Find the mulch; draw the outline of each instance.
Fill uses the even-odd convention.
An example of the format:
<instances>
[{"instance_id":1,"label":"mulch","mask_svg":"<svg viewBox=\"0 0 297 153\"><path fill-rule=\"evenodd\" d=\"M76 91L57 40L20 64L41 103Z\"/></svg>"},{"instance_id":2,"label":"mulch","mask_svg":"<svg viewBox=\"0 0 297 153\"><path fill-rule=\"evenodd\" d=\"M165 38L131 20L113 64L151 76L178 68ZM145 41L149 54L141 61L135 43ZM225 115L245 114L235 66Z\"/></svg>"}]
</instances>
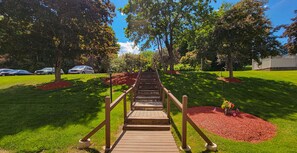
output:
<instances>
[{"instance_id":1,"label":"mulch","mask_svg":"<svg viewBox=\"0 0 297 153\"><path fill-rule=\"evenodd\" d=\"M225 115L223 109L217 107L209 106L203 106L199 107L188 108L188 114L190 118L194 121L196 125L225 138L226 138L238 141L243 141L247 142L256 143L271 139L276 135L276 126L262 119L250 114L242 112L238 113L236 116L231 115L229 116Z\"/></svg>"},{"instance_id":2,"label":"mulch","mask_svg":"<svg viewBox=\"0 0 297 153\"><path fill-rule=\"evenodd\" d=\"M237 78L231 78L225 77L227 78L223 77L220 77L216 79L229 83L239 83L242 81Z\"/></svg>"},{"instance_id":3,"label":"mulch","mask_svg":"<svg viewBox=\"0 0 297 153\"><path fill-rule=\"evenodd\" d=\"M67 81L60 81L56 82L53 82L41 85L36 87L38 89L45 90L45 91L49 90L53 90L57 89L64 88L72 86L72 83Z\"/></svg>"},{"instance_id":4,"label":"mulch","mask_svg":"<svg viewBox=\"0 0 297 153\"><path fill-rule=\"evenodd\" d=\"M115 85L121 85L125 84L129 86L131 86L135 83L138 73L116 73L112 75L112 84ZM108 77L109 78L105 78L104 81L105 84L108 85L110 84L110 78Z\"/></svg>"}]
</instances>

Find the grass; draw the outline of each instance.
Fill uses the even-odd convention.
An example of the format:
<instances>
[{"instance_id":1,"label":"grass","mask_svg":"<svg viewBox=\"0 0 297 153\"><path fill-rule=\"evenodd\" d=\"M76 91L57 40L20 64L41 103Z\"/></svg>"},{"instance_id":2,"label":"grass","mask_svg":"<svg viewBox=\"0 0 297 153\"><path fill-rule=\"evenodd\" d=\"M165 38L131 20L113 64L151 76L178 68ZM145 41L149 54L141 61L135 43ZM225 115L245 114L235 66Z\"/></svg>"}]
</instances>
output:
<instances>
[{"instance_id":1,"label":"grass","mask_svg":"<svg viewBox=\"0 0 297 153\"><path fill-rule=\"evenodd\" d=\"M184 72L179 75L167 75L163 74L161 78L164 85L180 100L181 100L182 95L188 95L189 99L188 107L203 106L220 106L224 98L233 102L239 107L241 111L252 114L270 122L277 126L277 134L273 139L259 143L238 142L228 139L226 139L202 129L210 139L218 145L219 152L233 153L256 152L296 152L295 144L297 140L297 105L296 101L297 97L297 71L239 71L234 73L234 76L243 81L240 83L224 83L216 79L222 73L216 72L205 73L203 72ZM192 152L203 152L205 143L188 123L188 142L192 149ZM180 145L181 119L181 113L173 106L172 114L176 131L173 133L179 146ZM223 72L222 76L227 77L227 72Z\"/></svg>"},{"instance_id":2,"label":"grass","mask_svg":"<svg viewBox=\"0 0 297 153\"><path fill-rule=\"evenodd\" d=\"M11 152L44 152L48 153L55 152L79 152L76 148L79 139L89 132L102 121L104 120L104 97L109 95L109 87L101 83L101 78L108 76L105 74L97 74L93 75L63 75L63 79L71 81L74 87L49 91L41 91L34 86L53 81L53 75L39 76L15 76L1 77L0 82L0 142L0 152L5 150ZM123 123L123 107L121 102L111 113L111 129L112 140L116 140L120 125ZM93 143L91 149L83 152L99 152L104 144L104 128L96 133L91 139ZM114 99L121 94L122 91L128 87L124 86L113 86L114 91L113 95Z\"/></svg>"}]
</instances>

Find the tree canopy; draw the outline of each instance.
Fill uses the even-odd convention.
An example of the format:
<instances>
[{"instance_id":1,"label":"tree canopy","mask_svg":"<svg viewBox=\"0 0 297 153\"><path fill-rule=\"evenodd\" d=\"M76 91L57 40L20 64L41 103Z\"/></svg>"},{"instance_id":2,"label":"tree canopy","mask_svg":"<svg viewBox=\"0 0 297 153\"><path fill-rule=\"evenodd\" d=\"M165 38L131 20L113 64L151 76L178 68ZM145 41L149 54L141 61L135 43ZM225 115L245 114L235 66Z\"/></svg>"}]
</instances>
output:
<instances>
[{"instance_id":1,"label":"tree canopy","mask_svg":"<svg viewBox=\"0 0 297 153\"><path fill-rule=\"evenodd\" d=\"M209 13L212 9L209 4L212 0L198 0L200 1L192 0L183 1L163 0L154 0L150 1L144 0L129 0L129 3L125 7L121 9L122 12L128 15L126 19L128 25L125 31L126 36L133 40L137 44L144 42L142 45L142 48L148 48L153 45L158 47L159 51L166 47L169 56L170 66L170 70L174 70L175 56L173 51L174 49L174 45L177 41L179 35L186 29L191 28L191 23L193 18L198 19L202 21L205 15Z\"/></svg>"},{"instance_id":2,"label":"tree canopy","mask_svg":"<svg viewBox=\"0 0 297 153\"><path fill-rule=\"evenodd\" d=\"M289 25L284 25L282 26L286 29L285 30L283 34L283 37L288 37L288 40L286 44L285 45L286 48L290 54L297 54L297 10L295 10L296 17L295 17L290 20L294 21Z\"/></svg>"},{"instance_id":3,"label":"tree canopy","mask_svg":"<svg viewBox=\"0 0 297 153\"><path fill-rule=\"evenodd\" d=\"M258 0L243 0L233 6L228 10L217 20L212 36L211 45L211 49L217 52L227 63L227 68L229 71L229 77L233 77L233 63L234 59L241 60L247 60L254 59L258 61L260 57L261 58L266 57L270 55L275 55L279 54L282 50L281 45L272 34L272 28L270 20L265 16L266 9L264 6L266 1Z\"/></svg>"},{"instance_id":4,"label":"tree canopy","mask_svg":"<svg viewBox=\"0 0 297 153\"><path fill-rule=\"evenodd\" d=\"M44 59L48 59L47 63L53 63L56 70L56 81L60 80L60 70L64 58L74 58L81 55L83 53L93 53L97 55L111 53L116 53L118 49L113 31L109 25L115 15L115 6L108 0L99 1L85 0L62 0L58 1L44 0L3 0L0 4L0 13L3 17L0 21L1 28L0 29L0 44L2 53L9 53L11 57L15 57L17 59L25 59L22 57L27 57L26 59L31 60L43 58Z\"/></svg>"}]
</instances>

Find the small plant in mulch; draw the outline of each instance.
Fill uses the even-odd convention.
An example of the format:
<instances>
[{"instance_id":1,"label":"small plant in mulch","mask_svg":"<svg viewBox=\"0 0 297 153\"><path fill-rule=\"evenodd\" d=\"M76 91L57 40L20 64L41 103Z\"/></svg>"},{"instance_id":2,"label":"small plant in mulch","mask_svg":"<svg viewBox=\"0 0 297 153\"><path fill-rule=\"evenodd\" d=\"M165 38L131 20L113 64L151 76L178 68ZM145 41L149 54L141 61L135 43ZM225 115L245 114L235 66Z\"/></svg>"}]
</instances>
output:
<instances>
[{"instance_id":1,"label":"small plant in mulch","mask_svg":"<svg viewBox=\"0 0 297 153\"><path fill-rule=\"evenodd\" d=\"M67 81L59 81L55 82L52 82L38 86L35 88L47 91L48 90L52 90L64 88L72 86L72 83Z\"/></svg>"},{"instance_id":2,"label":"small plant in mulch","mask_svg":"<svg viewBox=\"0 0 297 153\"><path fill-rule=\"evenodd\" d=\"M239 112L239 111L238 107L235 111L233 110L235 105L231 102L227 100L224 99L222 104L221 107L224 111L224 114L227 115L231 115L236 116Z\"/></svg>"}]
</instances>

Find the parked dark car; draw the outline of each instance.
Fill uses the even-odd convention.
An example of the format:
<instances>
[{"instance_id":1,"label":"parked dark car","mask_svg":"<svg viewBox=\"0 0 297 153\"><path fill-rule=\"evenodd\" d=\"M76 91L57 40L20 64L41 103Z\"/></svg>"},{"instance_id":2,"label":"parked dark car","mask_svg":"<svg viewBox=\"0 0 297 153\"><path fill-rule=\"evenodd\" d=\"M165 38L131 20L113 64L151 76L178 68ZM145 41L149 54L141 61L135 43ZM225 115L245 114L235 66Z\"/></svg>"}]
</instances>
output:
<instances>
[{"instance_id":1,"label":"parked dark car","mask_svg":"<svg viewBox=\"0 0 297 153\"><path fill-rule=\"evenodd\" d=\"M5 68L4 69L0 69L0 76L6 76L4 75L8 74L9 71L13 71L13 69L9 69Z\"/></svg>"},{"instance_id":2,"label":"parked dark car","mask_svg":"<svg viewBox=\"0 0 297 153\"><path fill-rule=\"evenodd\" d=\"M34 74L26 70L12 70L7 72L6 71L5 75L31 75Z\"/></svg>"},{"instance_id":3,"label":"parked dark car","mask_svg":"<svg viewBox=\"0 0 297 153\"><path fill-rule=\"evenodd\" d=\"M93 68L89 66L85 65L80 65L76 66L68 70L68 73L71 74L93 74L94 72Z\"/></svg>"},{"instance_id":4,"label":"parked dark car","mask_svg":"<svg viewBox=\"0 0 297 153\"><path fill-rule=\"evenodd\" d=\"M48 67L44 68L40 70L37 70L33 73L38 74L54 74L55 72L55 68L51 67ZM64 74L64 72L61 68L61 74Z\"/></svg>"}]
</instances>

